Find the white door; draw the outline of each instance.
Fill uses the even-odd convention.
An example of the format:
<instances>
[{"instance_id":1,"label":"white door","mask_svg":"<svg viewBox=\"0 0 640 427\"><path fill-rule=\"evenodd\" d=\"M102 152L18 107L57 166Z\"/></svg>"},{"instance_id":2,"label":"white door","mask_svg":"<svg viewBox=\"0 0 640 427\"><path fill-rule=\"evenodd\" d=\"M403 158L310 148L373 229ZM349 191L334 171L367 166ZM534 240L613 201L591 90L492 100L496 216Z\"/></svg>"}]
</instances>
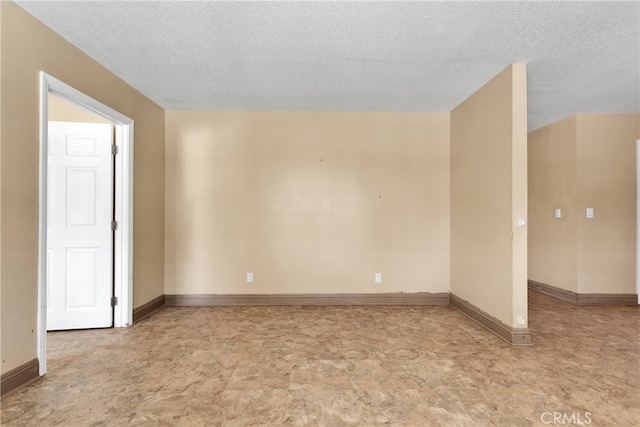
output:
<instances>
[{"instance_id":1,"label":"white door","mask_svg":"<svg viewBox=\"0 0 640 427\"><path fill-rule=\"evenodd\" d=\"M48 122L47 233L47 330L96 328L112 326L113 312L111 302L113 291L112 277L113 271L112 239L113 199L113 157L111 149L113 142L112 124L57 122Z\"/></svg>"}]
</instances>

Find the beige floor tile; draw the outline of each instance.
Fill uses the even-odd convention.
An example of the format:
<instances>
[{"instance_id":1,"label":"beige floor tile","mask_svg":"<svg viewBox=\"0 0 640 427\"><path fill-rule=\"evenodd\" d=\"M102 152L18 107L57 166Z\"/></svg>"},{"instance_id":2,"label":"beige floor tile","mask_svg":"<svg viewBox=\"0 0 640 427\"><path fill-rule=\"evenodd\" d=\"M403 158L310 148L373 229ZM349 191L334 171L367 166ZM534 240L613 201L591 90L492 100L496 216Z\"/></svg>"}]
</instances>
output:
<instances>
[{"instance_id":1,"label":"beige floor tile","mask_svg":"<svg viewBox=\"0 0 640 427\"><path fill-rule=\"evenodd\" d=\"M48 334L48 375L2 400L2 424L9 426L131 426L284 425L513 426L545 426L543 414L558 412L584 421L587 413L592 426L640 426L640 307L577 307L530 291L530 327L535 345L528 347L511 347L450 307L200 307L164 308L131 328L57 332Z\"/></svg>"}]
</instances>

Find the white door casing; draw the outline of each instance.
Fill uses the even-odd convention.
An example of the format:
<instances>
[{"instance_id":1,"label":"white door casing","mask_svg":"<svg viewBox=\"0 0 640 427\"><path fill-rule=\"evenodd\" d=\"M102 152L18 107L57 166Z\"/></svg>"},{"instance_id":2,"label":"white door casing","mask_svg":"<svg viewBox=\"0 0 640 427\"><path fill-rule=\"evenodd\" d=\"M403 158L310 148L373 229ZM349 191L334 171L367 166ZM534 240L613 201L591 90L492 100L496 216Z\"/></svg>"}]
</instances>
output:
<instances>
[{"instance_id":1,"label":"white door casing","mask_svg":"<svg viewBox=\"0 0 640 427\"><path fill-rule=\"evenodd\" d=\"M48 122L48 142L47 289L47 330L58 330L110 327L113 321L111 298L113 294L112 220L113 216L113 156L111 150L113 138L113 128L112 124L98 123Z\"/></svg>"},{"instance_id":2,"label":"white door casing","mask_svg":"<svg viewBox=\"0 0 640 427\"><path fill-rule=\"evenodd\" d=\"M134 170L134 121L130 118L79 91L41 70L40 75L40 84L39 171L40 175L39 186L38 278L37 343L37 353L39 364L39 375L47 374L47 263L47 232L48 142L48 98L51 93L100 116L115 124L115 139L120 151L115 159L115 219L118 223L118 227L114 234L114 295L118 300L113 312L114 318L113 323L115 327L125 327L132 324L133 316L133 184Z\"/></svg>"}]
</instances>

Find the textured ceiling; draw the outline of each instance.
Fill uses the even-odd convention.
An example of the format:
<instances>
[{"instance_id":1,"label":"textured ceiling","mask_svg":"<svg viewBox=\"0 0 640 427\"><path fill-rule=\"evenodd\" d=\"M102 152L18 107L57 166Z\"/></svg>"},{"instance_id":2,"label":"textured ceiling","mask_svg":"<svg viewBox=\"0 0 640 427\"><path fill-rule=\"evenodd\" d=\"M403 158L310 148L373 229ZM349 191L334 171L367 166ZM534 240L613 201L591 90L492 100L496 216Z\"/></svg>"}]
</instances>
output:
<instances>
[{"instance_id":1,"label":"textured ceiling","mask_svg":"<svg viewBox=\"0 0 640 427\"><path fill-rule=\"evenodd\" d=\"M512 62L528 63L529 126L531 130L577 112L640 112L640 2L220 2L17 2L20 6L151 99L167 109L244 110L318 110L449 111Z\"/></svg>"}]
</instances>

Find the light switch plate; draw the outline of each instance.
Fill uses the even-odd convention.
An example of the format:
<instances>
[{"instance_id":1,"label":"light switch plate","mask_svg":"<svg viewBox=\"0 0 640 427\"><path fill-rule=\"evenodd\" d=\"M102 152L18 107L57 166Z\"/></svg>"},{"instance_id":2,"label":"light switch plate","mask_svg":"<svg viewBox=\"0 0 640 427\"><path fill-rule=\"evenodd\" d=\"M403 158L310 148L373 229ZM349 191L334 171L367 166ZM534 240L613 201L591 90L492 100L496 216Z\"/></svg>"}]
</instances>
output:
<instances>
[{"instance_id":1,"label":"light switch plate","mask_svg":"<svg viewBox=\"0 0 640 427\"><path fill-rule=\"evenodd\" d=\"M554 215L556 219L560 219L562 216L561 210L560 208L556 208L555 210L555 214Z\"/></svg>"},{"instance_id":2,"label":"light switch plate","mask_svg":"<svg viewBox=\"0 0 640 427\"><path fill-rule=\"evenodd\" d=\"M594 217L594 212L593 208L586 208L586 218L591 219L595 218Z\"/></svg>"}]
</instances>

